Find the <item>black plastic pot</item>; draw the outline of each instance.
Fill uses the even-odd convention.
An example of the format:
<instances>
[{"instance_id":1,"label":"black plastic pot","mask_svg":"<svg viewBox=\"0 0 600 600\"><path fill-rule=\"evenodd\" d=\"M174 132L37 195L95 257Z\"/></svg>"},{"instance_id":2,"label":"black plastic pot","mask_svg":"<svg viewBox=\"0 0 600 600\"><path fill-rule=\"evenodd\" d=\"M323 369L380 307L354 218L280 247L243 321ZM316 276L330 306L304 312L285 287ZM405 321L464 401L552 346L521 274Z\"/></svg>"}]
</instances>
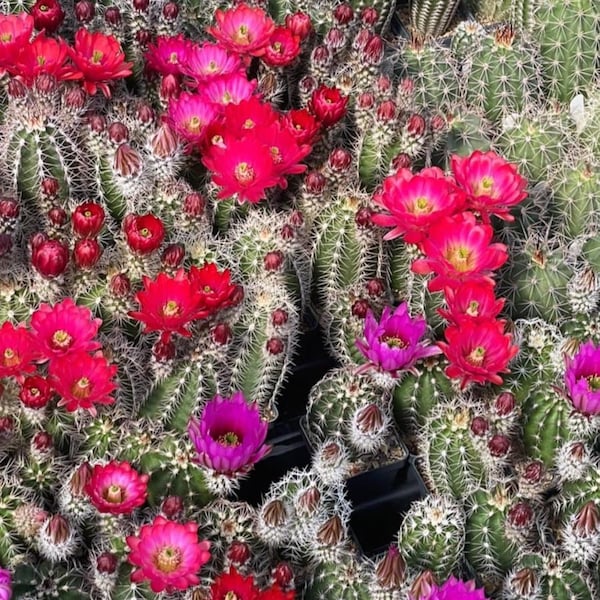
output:
<instances>
[{"instance_id":1,"label":"black plastic pot","mask_svg":"<svg viewBox=\"0 0 600 600\"><path fill-rule=\"evenodd\" d=\"M347 480L347 492L353 508L350 520L350 528L356 543L364 555L371 556L383 553L396 538L404 516L412 503L425 497L429 493L415 465L415 460L412 456L406 462L402 461L362 473Z\"/></svg>"}]
</instances>

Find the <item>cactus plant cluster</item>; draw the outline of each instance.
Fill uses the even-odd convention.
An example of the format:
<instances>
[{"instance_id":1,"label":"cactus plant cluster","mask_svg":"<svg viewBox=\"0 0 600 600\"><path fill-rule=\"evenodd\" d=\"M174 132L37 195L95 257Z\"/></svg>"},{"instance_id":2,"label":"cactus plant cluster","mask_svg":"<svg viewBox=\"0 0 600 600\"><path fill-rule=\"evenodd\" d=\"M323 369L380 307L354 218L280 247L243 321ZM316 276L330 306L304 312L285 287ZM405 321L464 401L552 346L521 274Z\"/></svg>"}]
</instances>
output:
<instances>
[{"instance_id":1,"label":"cactus plant cluster","mask_svg":"<svg viewBox=\"0 0 600 600\"><path fill-rule=\"evenodd\" d=\"M4 0L0 4L0 598L93 600L442 600L447 598L593 600L600 592L600 325L599 116L600 5L592 0L257 0L239 1L109 0ZM309 458L268 481L257 503L244 493L293 446L274 435L281 423L304 435ZM335 366L305 383L309 393L299 400L293 395L311 322ZM357 495L356 478L388 470L412 474L421 483L418 500L404 475L374 498L364 486ZM403 518L374 553L364 543L356 518L374 514L371 530L386 529L375 508ZM403 489L413 499L400 509L392 502Z\"/></svg>"}]
</instances>

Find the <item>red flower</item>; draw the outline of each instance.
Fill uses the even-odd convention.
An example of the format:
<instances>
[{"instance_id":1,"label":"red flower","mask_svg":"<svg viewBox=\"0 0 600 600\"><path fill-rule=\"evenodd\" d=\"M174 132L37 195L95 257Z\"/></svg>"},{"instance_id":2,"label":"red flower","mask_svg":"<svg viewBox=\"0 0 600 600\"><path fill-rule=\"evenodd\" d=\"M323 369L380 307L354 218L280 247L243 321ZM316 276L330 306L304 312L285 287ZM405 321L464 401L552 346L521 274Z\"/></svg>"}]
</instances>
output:
<instances>
[{"instance_id":1,"label":"red flower","mask_svg":"<svg viewBox=\"0 0 600 600\"><path fill-rule=\"evenodd\" d=\"M249 98L241 101L237 104L230 104L225 107L223 111L222 129L224 138L233 139L242 138L257 130L266 129L278 121L279 116L270 103L264 102L255 95Z\"/></svg>"},{"instance_id":2,"label":"red flower","mask_svg":"<svg viewBox=\"0 0 600 600\"><path fill-rule=\"evenodd\" d=\"M231 283L231 272L227 269L219 271L217 266L213 263L206 263L201 269L194 266L190 268L189 278L196 290L202 294L202 306L212 314L231 306L237 303L241 300L239 287Z\"/></svg>"},{"instance_id":3,"label":"red flower","mask_svg":"<svg viewBox=\"0 0 600 600\"><path fill-rule=\"evenodd\" d=\"M77 206L73 212L71 217L74 232L79 236L85 238L93 238L100 232L103 226L105 217L105 212L102 206L94 202L86 202Z\"/></svg>"},{"instance_id":4,"label":"red flower","mask_svg":"<svg viewBox=\"0 0 600 600\"><path fill-rule=\"evenodd\" d=\"M24 46L15 64L8 67L8 71L30 87L40 74L50 74L58 80L64 80L70 77L71 68L68 64L68 47L62 39L47 38L45 32L40 32L32 42Z\"/></svg>"},{"instance_id":5,"label":"red flower","mask_svg":"<svg viewBox=\"0 0 600 600\"><path fill-rule=\"evenodd\" d=\"M242 576L234 567L230 567L229 572L219 574L211 586L211 600L228 600L233 597L239 600L258 600L260 591L255 584L254 579L251 575L247 576Z\"/></svg>"},{"instance_id":6,"label":"red flower","mask_svg":"<svg viewBox=\"0 0 600 600\"><path fill-rule=\"evenodd\" d=\"M513 221L514 217L509 212L511 208L526 198L527 180L520 176L516 166L509 163L492 151L486 152L474 151L469 157L452 156L451 166L457 182L469 196L469 208L480 214L484 222L489 222L489 216L493 214L506 221Z\"/></svg>"},{"instance_id":7,"label":"red flower","mask_svg":"<svg viewBox=\"0 0 600 600\"><path fill-rule=\"evenodd\" d=\"M14 65L17 59L18 55L29 43L34 26L34 20L32 16L24 12L14 15L0 15L0 75L3 75L6 69Z\"/></svg>"},{"instance_id":8,"label":"red flower","mask_svg":"<svg viewBox=\"0 0 600 600\"><path fill-rule=\"evenodd\" d=\"M59 28L63 21L65 14L60 4L57 0L37 0L31 10L31 14L34 19L34 26L39 31L44 31L49 34L53 33Z\"/></svg>"},{"instance_id":9,"label":"red flower","mask_svg":"<svg viewBox=\"0 0 600 600\"><path fill-rule=\"evenodd\" d=\"M448 309L438 309L439 314L453 325L457 325L466 320L477 322L489 321L495 319L504 306L505 299L496 299L493 284L487 281L468 281L455 288L449 287L444 290L445 298Z\"/></svg>"},{"instance_id":10,"label":"red flower","mask_svg":"<svg viewBox=\"0 0 600 600\"><path fill-rule=\"evenodd\" d=\"M275 584L269 588L262 591L259 595L257 600L294 600L296 596L295 592L292 590L285 592L279 585Z\"/></svg>"},{"instance_id":11,"label":"red flower","mask_svg":"<svg viewBox=\"0 0 600 600\"><path fill-rule=\"evenodd\" d=\"M119 514L128 514L145 503L147 495L147 483L149 476L145 474L140 474L132 468L128 462L118 462L114 460L104 466L94 465L90 479L85 484L85 492L89 497L92 504L97 508L100 513Z\"/></svg>"},{"instance_id":12,"label":"red flower","mask_svg":"<svg viewBox=\"0 0 600 600\"><path fill-rule=\"evenodd\" d=\"M374 195L374 202L387 210L388 214L374 214L371 219L375 224L386 227L394 227L391 231L387 232L383 239L390 240L402 236L406 243L417 244L423 240L432 224L441 218L455 213L464 205L465 197L451 180L438 167L424 169L416 175L406 168L400 169L394 174L384 179L381 191Z\"/></svg>"},{"instance_id":13,"label":"red flower","mask_svg":"<svg viewBox=\"0 0 600 600\"><path fill-rule=\"evenodd\" d=\"M118 41L115 37L98 32L93 33L84 28L80 28L76 33L74 47L69 49L69 53L76 68L73 72L73 78L83 79L85 92L93 96L99 88L107 98L111 95L108 83L114 80L131 76L133 63L125 62L125 55Z\"/></svg>"},{"instance_id":14,"label":"red flower","mask_svg":"<svg viewBox=\"0 0 600 600\"><path fill-rule=\"evenodd\" d=\"M100 352L93 355L83 352L76 352L63 356L57 357L50 361L48 371L50 380L55 390L61 397L58 406L65 406L67 411L73 412L79 409L87 409L94 417L96 413L95 404L113 404L115 399L109 395L118 387L112 380L117 371L117 365L110 365Z\"/></svg>"},{"instance_id":15,"label":"red flower","mask_svg":"<svg viewBox=\"0 0 600 600\"><path fill-rule=\"evenodd\" d=\"M31 243L32 249L32 254L31 259L33 267L44 277L49 278L57 277L63 273L68 265L69 257L69 251L66 245L57 240L49 239L45 235L40 233L33 236Z\"/></svg>"},{"instance_id":16,"label":"red flower","mask_svg":"<svg viewBox=\"0 0 600 600\"><path fill-rule=\"evenodd\" d=\"M462 282L477 280L488 280L492 283L491 274L505 263L508 257L506 246L500 243L490 244L494 231L490 225L477 224L475 217L472 213L461 213L435 222L429 230L428 237L421 243L421 249L427 258L415 260L411 266L412 271L419 274L436 273L435 277L429 281L428 288L431 292L442 290L446 287L454 287Z\"/></svg>"},{"instance_id":17,"label":"red flower","mask_svg":"<svg viewBox=\"0 0 600 600\"><path fill-rule=\"evenodd\" d=\"M143 277L144 289L136 294L136 299L140 306L140 310L128 313L132 317L145 324L145 332L158 331L168 334L166 338L172 333L177 333L188 338L191 334L187 327L193 320L205 317L206 313L202 309L202 292L195 283L190 280L183 269L179 269L173 277L161 272L154 281L147 277Z\"/></svg>"},{"instance_id":18,"label":"red flower","mask_svg":"<svg viewBox=\"0 0 600 600\"><path fill-rule=\"evenodd\" d=\"M346 106L348 102L348 97L344 97L338 88L321 85L312 94L309 104L309 108L319 121L324 128L329 127L341 120L346 115Z\"/></svg>"},{"instance_id":19,"label":"red flower","mask_svg":"<svg viewBox=\"0 0 600 600\"><path fill-rule=\"evenodd\" d=\"M53 388L46 379L40 376L34 375L27 378L23 381L19 395L19 398L25 407L33 409L42 409L49 401L53 392Z\"/></svg>"},{"instance_id":20,"label":"red flower","mask_svg":"<svg viewBox=\"0 0 600 600\"><path fill-rule=\"evenodd\" d=\"M142 255L149 254L158 249L164 240L165 234L165 229L161 220L152 214L140 215L131 214L126 216L123 222L123 229L126 237L127 243L132 250Z\"/></svg>"},{"instance_id":21,"label":"red flower","mask_svg":"<svg viewBox=\"0 0 600 600\"><path fill-rule=\"evenodd\" d=\"M250 6L242 2L231 9L225 10L217 10L215 14L216 26L207 28L208 33L218 40L224 48L242 55L262 56L275 28L275 22L260 8Z\"/></svg>"},{"instance_id":22,"label":"red flower","mask_svg":"<svg viewBox=\"0 0 600 600\"><path fill-rule=\"evenodd\" d=\"M264 63L271 67L284 67L290 65L298 56L300 52L300 41L299 37L295 35L286 27L280 26L275 29L271 36L263 54L262 59Z\"/></svg>"},{"instance_id":23,"label":"red flower","mask_svg":"<svg viewBox=\"0 0 600 600\"><path fill-rule=\"evenodd\" d=\"M473 321L463 321L460 325L448 327L445 331L446 342L437 342L450 363L445 372L449 378L460 378L462 389L470 382L482 384L488 382L499 385L503 382L498 373L508 373L507 364L518 352L518 346L512 346L512 335L504 333L504 321L489 321L481 323Z\"/></svg>"},{"instance_id":24,"label":"red flower","mask_svg":"<svg viewBox=\"0 0 600 600\"><path fill-rule=\"evenodd\" d=\"M37 357L35 350L35 343L32 335L24 326L20 325L15 327L11 322L5 321L0 328L0 378L15 376L34 371L35 367L31 364Z\"/></svg>"},{"instance_id":25,"label":"red flower","mask_svg":"<svg viewBox=\"0 0 600 600\"><path fill-rule=\"evenodd\" d=\"M291 110L286 114L282 120L282 124L296 139L298 144L313 144L316 140L319 134L320 128L319 124L314 116L306 109L299 109L295 110Z\"/></svg>"}]
</instances>

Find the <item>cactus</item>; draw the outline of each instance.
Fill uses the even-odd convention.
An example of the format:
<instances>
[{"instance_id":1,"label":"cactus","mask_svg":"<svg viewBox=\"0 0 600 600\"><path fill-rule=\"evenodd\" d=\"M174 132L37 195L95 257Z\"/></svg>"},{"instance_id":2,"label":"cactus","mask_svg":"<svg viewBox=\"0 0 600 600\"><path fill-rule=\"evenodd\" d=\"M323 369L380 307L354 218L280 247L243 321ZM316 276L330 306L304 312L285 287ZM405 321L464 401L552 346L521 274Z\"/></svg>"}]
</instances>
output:
<instances>
[{"instance_id":1,"label":"cactus","mask_svg":"<svg viewBox=\"0 0 600 600\"><path fill-rule=\"evenodd\" d=\"M313 577L305 592L306 600L319 600L323 598L334 597L343 600L366 600L371 598L370 592L364 580L364 575L360 566L352 557L340 562L325 562L320 564L315 572Z\"/></svg>"},{"instance_id":2,"label":"cactus","mask_svg":"<svg viewBox=\"0 0 600 600\"><path fill-rule=\"evenodd\" d=\"M459 4L456 0L452 2L439 2L427 0L415 1L411 6L411 24L414 29L419 35L436 37L440 36L445 32L453 18Z\"/></svg>"}]
</instances>

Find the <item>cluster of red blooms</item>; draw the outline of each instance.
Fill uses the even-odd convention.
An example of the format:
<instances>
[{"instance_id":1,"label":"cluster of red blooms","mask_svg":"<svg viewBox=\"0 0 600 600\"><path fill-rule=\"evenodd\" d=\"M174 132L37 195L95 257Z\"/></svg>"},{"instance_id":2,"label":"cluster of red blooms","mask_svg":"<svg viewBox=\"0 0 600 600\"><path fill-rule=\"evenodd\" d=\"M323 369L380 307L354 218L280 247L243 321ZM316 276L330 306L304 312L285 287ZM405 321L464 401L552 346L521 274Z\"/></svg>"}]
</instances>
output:
<instances>
[{"instance_id":1,"label":"cluster of red blooms","mask_svg":"<svg viewBox=\"0 0 600 600\"><path fill-rule=\"evenodd\" d=\"M292 63L300 53L302 40L312 31L309 17L301 13L289 16L285 26L277 27L263 10L240 3L230 10L216 12L217 25L208 30L218 43L195 44L182 36L160 37L146 54L147 68L162 75L161 93L169 102L166 118L167 122L185 143L189 151L199 150L204 165L213 173L213 182L221 188L218 197L222 199L236 197L239 202L259 202L265 195L265 190L278 185L284 189L287 185L286 176L303 172L307 168L300 163L310 152L322 128L329 127L345 116L347 100L336 88L321 87L314 91L308 108L281 113L262 100L256 89L257 81L248 79L246 69L251 57L258 57L269 66L283 67Z\"/></svg>"},{"instance_id":2,"label":"cluster of red blooms","mask_svg":"<svg viewBox=\"0 0 600 600\"><path fill-rule=\"evenodd\" d=\"M130 76L132 64L125 61L125 55L117 39L110 35L81 28L75 33L74 46L70 46L60 38L46 36L56 29L62 20L62 11L58 5L58 19L55 11L53 20L48 19L47 12L43 14L37 2L31 14L0 15L0 72L9 74L28 87L32 86L40 75L50 75L58 81L80 81L88 94L93 95L99 90L106 96L110 96L109 82ZM34 27L42 30L32 39Z\"/></svg>"},{"instance_id":3,"label":"cluster of red blooms","mask_svg":"<svg viewBox=\"0 0 600 600\"><path fill-rule=\"evenodd\" d=\"M445 175L439 168L427 168L416 174L404 168L384 180L382 189L375 195L374 202L386 209L387 213L374 215L372 220L377 224L394 228L384 236L388 240L401 236L407 242L418 246L424 257L414 261L411 268L414 273L434 275L427 286L430 291L443 291L447 307L439 313L450 323L445 332L446 341L438 343L450 363L445 372L449 378L460 378L463 387L472 382L502 384L500 373L507 373L507 366L518 350L505 330L505 321L497 318L504 304L504 299L495 298L493 273L506 262L508 256L505 244L492 243L493 229L490 223L491 214L505 220L514 220L509 211L526 197L526 180L519 175L515 167L493 152L474 151L469 157L452 157L452 176Z\"/></svg>"},{"instance_id":4,"label":"cluster of red blooms","mask_svg":"<svg viewBox=\"0 0 600 600\"><path fill-rule=\"evenodd\" d=\"M289 583L291 576L291 570L287 565L283 564L274 570L274 583L267 588L262 590L257 586L252 575L244 576L237 571L235 567L231 567L228 572L222 573L217 577L211 587L211 600L227 600L232 597L241 600L294 600L295 594L294 590L287 591L283 590ZM234 543L230 551L241 553L248 550L243 543Z\"/></svg>"},{"instance_id":5,"label":"cluster of red blooms","mask_svg":"<svg viewBox=\"0 0 600 600\"><path fill-rule=\"evenodd\" d=\"M85 408L95 415L95 405L114 403L111 394L117 387L113 380L117 370L116 365L110 365L100 350L101 345L95 339L102 320L92 318L91 310L76 305L70 297L52 306L43 303L33 314L28 327L23 324L16 326L6 321L0 329L0 378L12 377L20 386L19 398L26 407L33 409L42 409L56 393L60 397L59 406L64 406L69 412Z\"/></svg>"}]
</instances>

